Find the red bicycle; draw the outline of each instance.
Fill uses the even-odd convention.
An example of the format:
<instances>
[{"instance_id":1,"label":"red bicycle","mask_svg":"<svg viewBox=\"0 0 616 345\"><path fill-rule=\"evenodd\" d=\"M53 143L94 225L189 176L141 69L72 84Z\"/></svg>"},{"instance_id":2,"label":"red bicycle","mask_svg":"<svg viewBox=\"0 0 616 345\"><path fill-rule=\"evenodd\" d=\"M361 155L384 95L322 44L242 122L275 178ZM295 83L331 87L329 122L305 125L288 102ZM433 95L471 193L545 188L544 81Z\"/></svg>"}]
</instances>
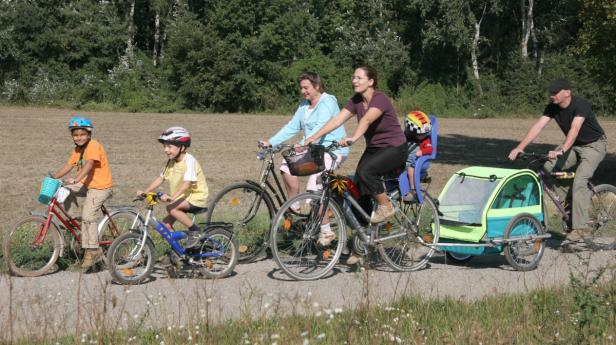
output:
<instances>
[{"instance_id":1,"label":"red bicycle","mask_svg":"<svg viewBox=\"0 0 616 345\"><path fill-rule=\"evenodd\" d=\"M69 216L55 195L49 203L46 213L38 213L34 212L29 216L19 220L5 236L2 247L4 258L11 272L17 276L32 277L39 276L57 271L56 261L64 255L67 240L71 251L78 258L82 258L81 239L81 231L79 219ZM98 225L99 244L105 253L115 238L140 224L132 224L139 221L140 217L131 207L114 207L111 211L103 205L101 209L103 216Z\"/></svg>"}]
</instances>

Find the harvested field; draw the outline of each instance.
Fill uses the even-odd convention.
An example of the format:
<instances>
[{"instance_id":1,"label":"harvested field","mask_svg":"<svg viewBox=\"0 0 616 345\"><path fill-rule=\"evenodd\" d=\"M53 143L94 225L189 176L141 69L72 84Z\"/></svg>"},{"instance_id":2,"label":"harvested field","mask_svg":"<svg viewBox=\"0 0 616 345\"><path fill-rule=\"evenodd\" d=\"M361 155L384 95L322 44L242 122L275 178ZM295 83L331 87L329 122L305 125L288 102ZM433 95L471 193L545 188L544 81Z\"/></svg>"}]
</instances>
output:
<instances>
[{"instance_id":1,"label":"harvested field","mask_svg":"<svg viewBox=\"0 0 616 345\"><path fill-rule=\"evenodd\" d=\"M527 273L510 271L502 257L485 257L466 267L448 265L437 259L428 269L412 274L371 271L367 274L350 273L342 266L333 276L317 282L299 283L291 282L279 272L273 261L265 260L238 266L233 277L219 281L157 279L144 285L128 288L110 284L108 272L86 275L65 271L39 278L11 278L12 296L8 295L8 275L0 274L0 323L6 330L9 298L14 304L13 319L22 322L15 325L15 334L32 334L26 325L40 317L43 310L55 313L67 324L51 324L37 331L41 336L59 334L74 330L76 309L75 300L66 292L56 295L63 288L74 288L79 281L85 302L82 308L96 308L122 325L127 324L126 315L142 315L153 307L144 324L150 325L185 324L190 317L202 317L200 309L211 296L217 296L206 318L238 317L243 313L257 315L278 312L263 306L278 304L283 312L292 309L297 298L304 296L323 305L353 307L363 296L362 289L364 278L377 283L382 289L378 291L371 290L366 293L382 303L403 293L418 293L427 297L450 296L462 298L478 298L489 294L519 292L536 288L565 285L568 280L568 273L578 267L582 259L573 254L563 254L549 248L537 270ZM162 170L166 159L156 139L160 132L171 125L181 125L188 128L194 137L190 151L201 163L205 171L211 197L225 185L247 179L257 179L261 164L255 157L257 139L270 137L288 120L289 116L221 114L151 114L84 112L56 109L28 108L0 108L0 120L4 127L0 174L0 195L4 196L0 214L0 225L2 232L31 210L44 208L36 200L42 177L50 170L56 170L67 160L73 144L66 128L70 116L75 113L84 114L93 119L95 126L94 137L102 142L108 153L114 180L114 196L110 204L129 204L136 190L145 188ZM523 167L523 163L511 163L505 158L535 119L447 119L441 119L437 162L429 170L433 180L430 192L437 196L450 175L465 166ZM610 140L608 156L595 175L597 182L616 184L616 122L599 119ZM528 151L543 152L564 141L560 131L553 122ZM363 149L363 143L352 147L351 156L340 171L352 172ZM595 268L615 258L612 252L595 254L590 261ZM195 301L190 312L177 314L178 306L187 304L187 299ZM83 329L96 329L95 321L82 314ZM164 296L164 291L178 290L178 295ZM346 131L355 129L355 120L350 120ZM114 307L107 309L102 306L113 299ZM158 302L157 307L147 306L146 300ZM123 303L122 309L116 308L116 302Z\"/></svg>"}]
</instances>

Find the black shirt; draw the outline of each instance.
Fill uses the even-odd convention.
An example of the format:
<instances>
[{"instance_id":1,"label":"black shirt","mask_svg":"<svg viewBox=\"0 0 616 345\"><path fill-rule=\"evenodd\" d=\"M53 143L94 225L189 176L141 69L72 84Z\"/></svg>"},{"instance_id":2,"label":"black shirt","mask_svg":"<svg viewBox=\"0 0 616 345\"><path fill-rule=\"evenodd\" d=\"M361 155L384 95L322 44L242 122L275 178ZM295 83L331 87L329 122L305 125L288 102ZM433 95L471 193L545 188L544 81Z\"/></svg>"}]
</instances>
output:
<instances>
[{"instance_id":1,"label":"black shirt","mask_svg":"<svg viewBox=\"0 0 616 345\"><path fill-rule=\"evenodd\" d=\"M555 119L560 128L566 136L571 128L572 120L577 116L585 118L577 137L574 145L581 145L591 143L599 139L605 134L602 128L599 124L589 102L586 99L572 95L571 102L567 108L562 109L558 105L551 103L544 109L544 115L549 117Z\"/></svg>"}]
</instances>

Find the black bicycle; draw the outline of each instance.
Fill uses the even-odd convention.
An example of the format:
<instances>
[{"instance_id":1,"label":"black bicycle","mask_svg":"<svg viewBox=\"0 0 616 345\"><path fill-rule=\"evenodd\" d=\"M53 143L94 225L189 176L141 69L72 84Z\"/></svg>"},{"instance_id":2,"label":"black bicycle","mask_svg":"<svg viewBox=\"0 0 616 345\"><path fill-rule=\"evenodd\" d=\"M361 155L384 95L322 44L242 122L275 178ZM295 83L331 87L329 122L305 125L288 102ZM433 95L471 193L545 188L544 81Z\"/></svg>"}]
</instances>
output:
<instances>
[{"instance_id":1,"label":"black bicycle","mask_svg":"<svg viewBox=\"0 0 616 345\"><path fill-rule=\"evenodd\" d=\"M281 145L273 147L266 147L258 144L257 158L263 162L259 181L247 180L243 182L231 184L222 189L212 200L206 218L206 222L221 222L232 223L234 227L234 237L239 245L239 262L248 262L256 258L268 246L269 232L272 218L279 208L287 199L284 189L276 172L274 160L278 153L292 145Z\"/></svg>"},{"instance_id":2,"label":"black bicycle","mask_svg":"<svg viewBox=\"0 0 616 345\"><path fill-rule=\"evenodd\" d=\"M584 238L583 242L589 247L594 250L603 250L616 249L616 187L609 184L605 184L595 185L589 181L587 186L591 193L591 201L589 209L589 226L592 230L588 237ZM548 176L550 176L555 179L566 180L572 180L575 176L575 172L554 172L548 175L542 168L543 164L549 160L548 156L544 154L528 153L519 153L518 159L525 159L529 161L528 167L538 174L544 193L554 204L561 218L564 232L570 231L571 217L569 210L564 206L565 202L559 198ZM544 215L548 215L547 210L544 210Z\"/></svg>"}]
</instances>

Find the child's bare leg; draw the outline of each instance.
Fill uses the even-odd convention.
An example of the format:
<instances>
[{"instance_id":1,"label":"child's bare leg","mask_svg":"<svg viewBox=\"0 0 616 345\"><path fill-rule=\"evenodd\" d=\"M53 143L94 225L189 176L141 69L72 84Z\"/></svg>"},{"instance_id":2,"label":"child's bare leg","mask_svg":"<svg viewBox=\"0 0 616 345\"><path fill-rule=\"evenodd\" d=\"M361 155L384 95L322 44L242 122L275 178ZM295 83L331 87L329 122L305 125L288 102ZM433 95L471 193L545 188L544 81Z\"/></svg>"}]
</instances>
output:
<instances>
[{"instance_id":1,"label":"child's bare leg","mask_svg":"<svg viewBox=\"0 0 616 345\"><path fill-rule=\"evenodd\" d=\"M185 212L190 209L190 205L185 199L180 199L172 203L167 206L167 210L169 214L169 217L173 217L174 219L178 221L185 226L188 230L188 237L185 244L185 247L188 248L192 247L199 243L199 240L201 233L200 229L195 225L190 217Z\"/></svg>"},{"instance_id":2,"label":"child's bare leg","mask_svg":"<svg viewBox=\"0 0 616 345\"><path fill-rule=\"evenodd\" d=\"M169 215L167 215L162 221L163 225L165 225L166 226L168 230L173 231L175 231L174 230L173 226L176 220L173 216Z\"/></svg>"},{"instance_id":3,"label":"child's bare leg","mask_svg":"<svg viewBox=\"0 0 616 345\"><path fill-rule=\"evenodd\" d=\"M407 169L407 171L409 182L411 192L415 190L414 181L414 168L411 166L410 165Z\"/></svg>"},{"instance_id":4,"label":"child's bare leg","mask_svg":"<svg viewBox=\"0 0 616 345\"><path fill-rule=\"evenodd\" d=\"M408 193L401 198L406 202L415 202L416 200L416 194L414 180L414 167L410 166L407 169L408 176L410 189Z\"/></svg>"},{"instance_id":5,"label":"child's bare leg","mask_svg":"<svg viewBox=\"0 0 616 345\"><path fill-rule=\"evenodd\" d=\"M167 207L167 211L173 219L178 221L182 224L187 228L193 227L193 223L189 216L185 212L190 209L190 205L185 199L180 199L170 204Z\"/></svg>"}]
</instances>

